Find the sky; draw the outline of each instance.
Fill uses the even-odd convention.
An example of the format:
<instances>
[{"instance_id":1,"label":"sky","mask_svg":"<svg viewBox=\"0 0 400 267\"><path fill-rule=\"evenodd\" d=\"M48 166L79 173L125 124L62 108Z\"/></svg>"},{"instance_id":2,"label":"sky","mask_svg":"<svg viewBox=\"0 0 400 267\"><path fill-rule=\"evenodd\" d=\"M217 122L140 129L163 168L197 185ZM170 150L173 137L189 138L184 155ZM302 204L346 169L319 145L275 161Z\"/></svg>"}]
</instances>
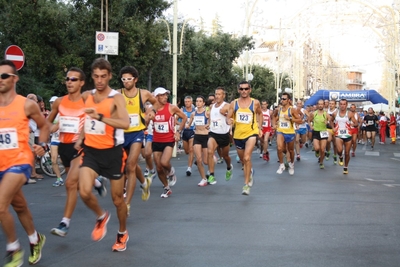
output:
<instances>
[{"instance_id":1,"label":"sky","mask_svg":"<svg viewBox=\"0 0 400 267\"><path fill-rule=\"evenodd\" d=\"M333 31L332 27L327 29L322 22L319 29L322 43L332 56L345 65L364 70L363 78L369 88L374 89L380 87L380 79L382 72L382 54L378 52L379 43L371 30L362 25L346 26ZM217 15L224 32L242 34L246 33L244 27L246 14L245 10L246 0L204 0L200 1L188 0L178 0L178 13L181 21L191 19L198 22L202 17L206 26L211 27L212 21ZM279 21L282 20L283 24L291 18L311 0L258 0L255 6L251 21L251 25L261 25L251 30L260 32L259 37L262 38L263 32L263 27L279 27ZM335 12L342 14L343 10L335 10L334 7L329 10L325 10L327 6L322 6L313 10L317 13L316 14L329 12L330 15L335 16ZM390 4L392 0L380 0L379 4ZM173 7L164 14L172 18ZM247 0L251 7L255 0ZM363 0L366 2L374 3L373 0ZM191 25L196 26L194 22L190 21Z\"/></svg>"}]
</instances>

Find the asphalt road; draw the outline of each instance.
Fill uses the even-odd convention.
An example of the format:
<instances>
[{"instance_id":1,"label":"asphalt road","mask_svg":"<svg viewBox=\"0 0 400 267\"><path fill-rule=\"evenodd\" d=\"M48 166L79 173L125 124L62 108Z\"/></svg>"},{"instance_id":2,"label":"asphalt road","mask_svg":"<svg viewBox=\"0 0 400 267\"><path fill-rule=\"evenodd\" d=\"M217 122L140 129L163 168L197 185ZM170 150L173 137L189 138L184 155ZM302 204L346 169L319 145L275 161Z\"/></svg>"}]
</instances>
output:
<instances>
[{"instance_id":1,"label":"asphalt road","mask_svg":"<svg viewBox=\"0 0 400 267\"><path fill-rule=\"evenodd\" d=\"M101 242L93 242L90 237L95 221L95 215L79 200L71 222L70 230L66 238L50 235L50 229L57 226L61 219L66 195L64 187L52 188L53 178L47 178L35 184L23 187L38 230L47 236L42 259L36 266L58 267L69 266L212 266L352 266L400 266L400 145L376 145L374 152L360 145L355 157L351 158L348 175L342 174L342 167L333 165L332 159L325 162L325 170L320 170L313 152L309 149L302 148L302 161L295 163L295 174L291 177L286 170L282 175L275 174L278 167L275 146L271 146L271 162L261 160L255 150L252 158L255 171L255 182L249 196L242 196L243 176L239 163L234 162L234 178L227 183L224 178L225 164L216 165L217 185L197 187L200 177L195 166L191 177L185 177L187 156L181 154L172 160L178 175L178 180L170 197L166 199L159 198L163 188L157 178L153 182L150 199L146 202L141 201L140 191L137 187L131 207L131 215L128 219L129 243L126 252L112 252L111 247L115 240L119 225L109 193L105 198L99 198L103 207L111 211L112 216L108 225L108 234ZM16 219L18 235L25 250L25 267L27 264L28 238ZM5 237L0 232L0 247L5 248ZM235 152L233 147L231 153L234 159Z\"/></svg>"}]
</instances>

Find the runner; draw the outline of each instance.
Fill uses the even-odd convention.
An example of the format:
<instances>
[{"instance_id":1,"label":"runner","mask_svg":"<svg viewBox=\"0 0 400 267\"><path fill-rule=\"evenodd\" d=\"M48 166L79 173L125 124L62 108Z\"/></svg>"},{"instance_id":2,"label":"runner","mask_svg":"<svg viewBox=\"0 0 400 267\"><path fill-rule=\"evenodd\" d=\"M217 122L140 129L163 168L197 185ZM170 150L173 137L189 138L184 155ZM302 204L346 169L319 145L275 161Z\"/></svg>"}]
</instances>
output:
<instances>
[{"instance_id":1,"label":"runner","mask_svg":"<svg viewBox=\"0 0 400 267\"><path fill-rule=\"evenodd\" d=\"M296 103L296 110L297 108L299 114L302 118L302 123L298 124L296 122L295 127L295 131L296 135L295 140L295 144L296 160L299 161L301 160L300 151L300 150L307 141L307 119L309 115L307 110L303 108L303 101L299 100Z\"/></svg>"},{"instance_id":2,"label":"runner","mask_svg":"<svg viewBox=\"0 0 400 267\"><path fill-rule=\"evenodd\" d=\"M183 142L183 147L185 152L188 157L188 167L186 171L186 176L191 176L192 170L191 170L193 163L194 158L193 143L194 136L195 134L194 129L194 125L188 123L191 116L195 111L194 105L193 104L193 100L191 96L186 96L184 100L184 105L181 110L182 110L185 115L187 116L187 120L185 121L181 121L179 119L177 124L180 125L182 122L184 125L184 127L181 138Z\"/></svg>"},{"instance_id":3,"label":"runner","mask_svg":"<svg viewBox=\"0 0 400 267\"><path fill-rule=\"evenodd\" d=\"M351 104L350 107L350 111L353 112L355 118L357 122L357 126L351 126L350 132L352 136L352 144L351 148L352 148L351 156L354 157L355 157L355 153L357 146L358 141L359 131L362 121L360 115L357 113L355 104Z\"/></svg>"},{"instance_id":4,"label":"runner","mask_svg":"<svg viewBox=\"0 0 400 267\"><path fill-rule=\"evenodd\" d=\"M21 224L28 235L30 246L29 264L37 264L41 258L42 250L47 238L42 234L38 233L35 228L32 216L22 190L23 185L27 183L30 177L33 166L33 155L28 143L29 139L29 118L33 119L40 130L39 141L39 145L34 144L33 149L37 155L42 156L47 148L46 143L49 137L49 125L41 113L38 104L17 94L16 89L16 83L20 80L15 66L10 60L4 60L0 62L0 112L1 116L0 125L0 155L1 159L0 164L0 218L1 224L6 240L6 255L4 259L4 266L22 266L24 261L24 252L17 238L13 217L9 209L10 204L16 213Z\"/></svg>"},{"instance_id":5,"label":"runner","mask_svg":"<svg viewBox=\"0 0 400 267\"><path fill-rule=\"evenodd\" d=\"M271 125L271 117L272 113L268 108L268 104L266 100L262 100L261 103L261 108L263 117L262 126L262 131L263 135L261 138L261 147L263 161L264 160L268 162L270 159L268 150L270 135L272 130Z\"/></svg>"},{"instance_id":6,"label":"runner","mask_svg":"<svg viewBox=\"0 0 400 267\"><path fill-rule=\"evenodd\" d=\"M154 167L152 155L153 153L152 149L153 135L153 130L154 126L153 120L149 120L147 127L147 133L145 136L145 146L144 150L146 164L146 168L144 174L145 177L150 179L151 183L152 182L156 174ZM151 109L152 111L153 107L150 102L146 102L146 111Z\"/></svg>"},{"instance_id":7,"label":"runner","mask_svg":"<svg viewBox=\"0 0 400 267\"><path fill-rule=\"evenodd\" d=\"M348 174L348 166L350 159L350 151L352 142L351 127L357 127L358 123L352 111L347 111L347 103L348 103L346 99L341 99L339 102L339 110L333 113L331 120L332 124L336 120L334 131L335 131L335 138L337 150L339 157L339 165L343 167L343 146L344 148L344 163L343 174Z\"/></svg>"},{"instance_id":8,"label":"runner","mask_svg":"<svg viewBox=\"0 0 400 267\"><path fill-rule=\"evenodd\" d=\"M390 118L389 122L390 132L391 144L396 144L396 119L394 115L394 112L390 112Z\"/></svg>"},{"instance_id":9,"label":"runner","mask_svg":"<svg viewBox=\"0 0 400 267\"><path fill-rule=\"evenodd\" d=\"M81 90L85 82L86 76L80 68L73 67L68 70L65 82L68 94L62 97L56 99L52 105L51 111L47 119L50 123L58 116L58 124L53 127L52 131L59 131L59 139L58 152L67 174L65 183L66 187L66 200L63 217L58 227L52 228L50 233L63 237L67 235L69 229L71 218L76 206L78 195L78 190L79 168L81 160L81 154L74 147L75 143L78 139L84 124L85 114L83 110L85 106L81 94ZM105 196L107 192L105 188L105 180L101 178L95 179L95 188L98 192L100 196ZM52 186L60 186L64 184L63 178L59 178Z\"/></svg>"},{"instance_id":10,"label":"runner","mask_svg":"<svg viewBox=\"0 0 400 267\"><path fill-rule=\"evenodd\" d=\"M290 105L291 97L289 93L283 92L281 99L281 107L280 107L274 111L272 123L273 126L276 130L277 154L279 161L280 165L277 171L278 174L282 174L285 169L285 165L283 160L284 154L289 153L290 158L289 167L289 174L294 176L294 146L295 134L294 123L302 123L302 119L300 115L297 110Z\"/></svg>"},{"instance_id":11,"label":"runner","mask_svg":"<svg viewBox=\"0 0 400 267\"><path fill-rule=\"evenodd\" d=\"M124 142L123 147L128 156L125 172L126 184L126 197L125 202L127 206L128 217L130 214L130 205L136 185L136 178L141 183L140 187L142 191L142 200L147 201L150 196L150 187L152 180L147 177L145 178L139 165L138 166L138 161L144 141L145 136L144 131L146 127L145 116L145 109L144 104L148 101L153 104L157 101L148 90L136 88L136 84L139 76L137 69L132 66L125 66L120 71L119 75L123 84L123 88L116 91L122 94L126 104L126 109L129 115L130 123L129 128L124 131Z\"/></svg>"},{"instance_id":12,"label":"runner","mask_svg":"<svg viewBox=\"0 0 400 267\"><path fill-rule=\"evenodd\" d=\"M180 124L179 129L175 132L175 120L174 115L182 119L182 121L186 121L187 117L177 106L168 103L168 97L170 91L158 86L153 93L155 98L157 99L157 103L153 105L154 109L154 127L152 148L153 152L153 157L157 170L158 177L163 185L163 193L161 194L161 198L168 198L172 193L170 186L175 185L176 181L175 169L171 165L170 161L172 156L173 148L176 142L180 140L180 137L185 124Z\"/></svg>"},{"instance_id":13,"label":"runner","mask_svg":"<svg viewBox=\"0 0 400 267\"><path fill-rule=\"evenodd\" d=\"M335 122L334 122L332 126L331 123L328 123L327 125L327 129L329 136L327 141L326 150L326 160L330 160L329 159L331 147L332 144L333 150L333 162L335 166L337 163L337 150L336 146L335 135L334 131L332 127L333 126ZM332 116L333 113L337 111L336 103L334 100L330 100L329 103L329 107L327 110L328 115Z\"/></svg>"},{"instance_id":14,"label":"runner","mask_svg":"<svg viewBox=\"0 0 400 267\"><path fill-rule=\"evenodd\" d=\"M215 163L214 158L215 152L219 147L221 150L221 155L226 164L227 168L225 179L227 182L232 178L232 174L233 166L231 163L231 159L229 155L230 143L230 127L227 123L227 116L229 108L229 104L224 101L226 94L224 87L217 87L215 91L215 103L210 106L210 127L207 145L208 149L208 169L209 171L208 184L213 185L217 183L214 172L215 170Z\"/></svg>"},{"instance_id":15,"label":"runner","mask_svg":"<svg viewBox=\"0 0 400 267\"><path fill-rule=\"evenodd\" d=\"M378 117L374 114L374 110L370 107L369 109L368 107L368 111L367 115L364 116L364 120L366 133L366 139L367 137L366 144L367 144L369 139L371 145L371 150L374 150L375 138L377 130L377 126L375 125L378 125L379 121Z\"/></svg>"},{"instance_id":16,"label":"runner","mask_svg":"<svg viewBox=\"0 0 400 267\"><path fill-rule=\"evenodd\" d=\"M250 195L250 189L253 185L254 173L252 166L251 156L257 140L257 135L260 139L262 135L262 127L263 115L259 101L250 97L251 91L251 87L250 83L246 81L242 81L238 86L238 91L240 97L231 102L227 118L229 123L234 123L234 134L233 136L237 152L244 167L244 186L242 192L243 195Z\"/></svg>"},{"instance_id":17,"label":"runner","mask_svg":"<svg viewBox=\"0 0 400 267\"><path fill-rule=\"evenodd\" d=\"M193 142L194 146L194 153L196 157L197 167L200 175L202 179L198 184L198 186L205 186L208 184L203 163L208 166L207 147L209 128L209 117L210 112L205 110L205 100L203 96L198 96L196 99L196 108L197 108L195 112L191 114L189 121L189 125L194 124L195 129L194 140Z\"/></svg>"},{"instance_id":18,"label":"runner","mask_svg":"<svg viewBox=\"0 0 400 267\"><path fill-rule=\"evenodd\" d=\"M326 147L329 136L327 129L327 124L330 123L330 116L327 111L324 110L324 100L320 99L317 105L317 110L310 114L308 121L309 124L313 133L313 145L315 152L315 156L320 159L318 160L320 169L324 169L324 160Z\"/></svg>"},{"instance_id":19,"label":"runner","mask_svg":"<svg viewBox=\"0 0 400 267\"><path fill-rule=\"evenodd\" d=\"M56 174L57 180L53 183L53 187L56 187L64 185L64 182L61 176L60 169L58 163L58 158L59 154L58 149L60 143L59 138L59 129L58 124L59 116L56 116L52 123L54 123L53 124L51 128L52 135L51 133L50 148L51 160L53 172ZM57 96L53 96L49 101L52 106L54 102L58 97Z\"/></svg>"},{"instance_id":20,"label":"runner","mask_svg":"<svg viewBox=\"0 0 400 267\"><path fill-rule=\"evenodd\" d=\"M82 96L85 102L85 113L87 114L83 131L75 144L75 148L79 150L84 138L82 162L79 172L79 187L81 199L97 216L97 220L92 235L93 241L101 241L107 232L107 224L110 218L110 213L101 208L96 197L92 194L92 187L96 178L100 175L110 179L111 191L111 196L116 209L119 222L119 229L116 241L112 247L112 251L125 251L129 237L126 227L127 207L123 198L124 179L123 175L124 165L126 159L126 155L122 147L124 142L123 129L128 129L130 124L128 115L126 108L124 97L115 90L110 88L109 82L112 77L112 71L110 63L103 58L98 58L92 64L92 78L96 88L85 92Z\"/></svg>"}]
</instances>

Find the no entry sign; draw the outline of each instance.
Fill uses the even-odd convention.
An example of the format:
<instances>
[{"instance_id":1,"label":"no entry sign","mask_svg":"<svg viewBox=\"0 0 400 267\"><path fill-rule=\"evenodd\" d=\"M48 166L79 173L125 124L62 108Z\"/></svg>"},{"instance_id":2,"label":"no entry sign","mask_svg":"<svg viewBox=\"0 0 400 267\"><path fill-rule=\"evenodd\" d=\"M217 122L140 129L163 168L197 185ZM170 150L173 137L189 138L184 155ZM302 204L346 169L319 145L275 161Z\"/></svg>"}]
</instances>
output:
<instances>
[{"instance_id":1,"label":"no entry sign","mask_svg":"<svg viewBox=\"0 0 400 267\"><path fill-rule=\"evenodd\" d=\"M13 45L12 45L8 47L5 52L5 59L8 60L12 61L15 65L18 71L19 70L24 66L24 64L25 58L22 50L19 46Z\"/></svg>"}]
</instances>

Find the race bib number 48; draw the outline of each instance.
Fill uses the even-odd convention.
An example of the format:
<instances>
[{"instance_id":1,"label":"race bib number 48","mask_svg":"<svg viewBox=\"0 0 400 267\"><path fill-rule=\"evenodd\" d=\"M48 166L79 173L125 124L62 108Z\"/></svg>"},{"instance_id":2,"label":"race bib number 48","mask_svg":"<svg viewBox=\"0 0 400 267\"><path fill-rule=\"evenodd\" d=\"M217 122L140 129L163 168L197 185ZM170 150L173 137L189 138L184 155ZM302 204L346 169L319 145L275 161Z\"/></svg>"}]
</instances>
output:
<instances>
[{"instance_id":1,"label":"race bib number 48","mask_svg":"<svg viewBox=\"0 0 400 267\"><path fill-rule=\"evenodd\" d=\"M0 150L5 150L18 148L18 136L17 132L15 128L4 128L0 129Z\"/></svg>"}]
</instances>

